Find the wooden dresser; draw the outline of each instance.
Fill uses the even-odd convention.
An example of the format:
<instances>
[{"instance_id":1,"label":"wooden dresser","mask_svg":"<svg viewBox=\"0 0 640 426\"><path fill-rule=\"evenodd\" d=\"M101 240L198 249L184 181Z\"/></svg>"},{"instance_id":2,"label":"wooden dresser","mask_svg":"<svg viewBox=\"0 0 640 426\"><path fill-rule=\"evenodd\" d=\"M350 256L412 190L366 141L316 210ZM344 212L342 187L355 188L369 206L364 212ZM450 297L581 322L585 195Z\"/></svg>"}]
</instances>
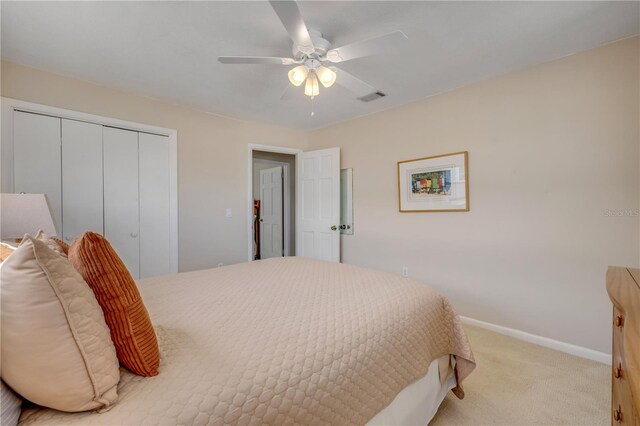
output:
<instances>
[{"instance_id":1,"label":"wooden dresser","mask_svg":"<svg viewBox=\"0 0 640 426\"><path fill-rule=\"evenodd\" d=\"M612 387L612 425L627 425L640 426L640 270L621 267L609 267L607 274L607 290L613 306Z\"/></svg>"}]
</instances>

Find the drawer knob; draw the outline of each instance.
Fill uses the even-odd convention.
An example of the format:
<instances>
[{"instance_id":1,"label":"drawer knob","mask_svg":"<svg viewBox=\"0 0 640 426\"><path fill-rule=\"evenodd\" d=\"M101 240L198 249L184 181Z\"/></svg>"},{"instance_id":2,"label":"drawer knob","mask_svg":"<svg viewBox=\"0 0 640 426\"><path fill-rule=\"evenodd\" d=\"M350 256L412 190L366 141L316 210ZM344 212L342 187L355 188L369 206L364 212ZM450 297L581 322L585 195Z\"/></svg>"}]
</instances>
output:
<instances>
[{"instance_id":1,"label":"drawer knob","mask_svg":"<svg viewBox=\"0 0 640 426\"><path fill-rule=\"evenodd\" d=\"M614 410L613 417L614 420L618 422L621 422L623 417L621 408L619 405L618 409Z\"/></svg>"},{"instance_id":2,"label":"drawer knob","mask_svg":"<svg viewBox=\"0 0 640 426\"><path fill-rule=\"evenodd\" d=\"M617 315L614 320L614 325L617 327L623 327L624 323L624 317L621 315Z\"/></svg>"},{"instance_id":3,"label":"drawer knob","mask_svg":"<svg viewBox=\"0 0 640 426\"><path fill-rule=\"evenodd\" d=\"M623 371L620 363L617 367L614 367L614 369L613 373L614 377L618 379L622 377L622 373Z\"/></svg>"}]
</instances>

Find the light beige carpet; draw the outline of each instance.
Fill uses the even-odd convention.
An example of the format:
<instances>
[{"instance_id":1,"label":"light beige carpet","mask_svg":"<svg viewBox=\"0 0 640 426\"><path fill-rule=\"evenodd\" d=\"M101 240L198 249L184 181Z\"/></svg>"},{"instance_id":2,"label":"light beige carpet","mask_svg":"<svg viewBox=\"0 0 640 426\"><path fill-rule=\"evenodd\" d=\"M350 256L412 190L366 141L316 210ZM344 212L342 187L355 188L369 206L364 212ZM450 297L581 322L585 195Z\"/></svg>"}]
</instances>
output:
<instances>
[{"instance_id":1,"label":"light beige carpet","mask_svg":"<svg viewBox=\"0 0 640 426\"><path fill-rule=\"evenodd\" d=\"M434 426L451 425L610 425L610 368L606 365L535 345L472 326L465 326L477 361L477 368L464 383L466 397L459 401L450 391L430 425Z\"/></svg>"}]
</instances>

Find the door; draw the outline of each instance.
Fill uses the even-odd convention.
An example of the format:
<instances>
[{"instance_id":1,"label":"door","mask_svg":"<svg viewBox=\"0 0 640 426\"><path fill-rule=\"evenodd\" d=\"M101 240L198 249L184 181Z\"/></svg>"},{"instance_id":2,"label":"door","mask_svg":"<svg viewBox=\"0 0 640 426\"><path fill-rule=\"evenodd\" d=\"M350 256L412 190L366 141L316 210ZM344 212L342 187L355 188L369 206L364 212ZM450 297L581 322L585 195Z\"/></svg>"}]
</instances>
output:
<instances>
[{"instance_id":1,"label":"door","mask_svg":"<svg viewBox=\"0 0 640 426\"><path fill-rule=\"evenodd\" d=\"M44 115L15 111L13 116L14 182L14 193L26 193L45 194L53 217L58 236L62 236L62 200L61 171L61 156L60 119Z\"/></svg>"},{"instance_id":2,"label":"door","mask_svg":"<svg viewBox=\"0 0 640 426\"><path fill-rule=\"evenodd\" d=\"M340 262L339 222L340 218L340 152L338 147L323 150L306 152L299 154L297 180L296 185L298 209L297 210L296 255L334 262Z\"/></svg>"},{"instance_id":3,"label":"door","mask_svg":"<svg viewBox=\"0 0 640 426\"><path fill-rule=\"evenodd\" d=\"M62 199L62 238L69 244L86 231L92 231L103 235L103 165L102 126L91 123L62 119L62 186L63 190Z\"/></svg>"},{"instance_id":4,"label":"door","mask_svg":"<svg viewBox=\"0 0 640 426\"><path fill-rule=\"evenodd\" d=\"M168 137L144 133L139 133L139 192L140 204L139 209L140 221L139 225L140 263L140 277L147 277L170 274L172 272L170 231L170 187L169 142Z\"/></svg>"},{"instance_id":5,"label":"door","mask_svg":"<svg viewBox=\"0 0 640 426\"><path fill-rule=\"evenodd\" d=\"M268 169L260 170L260 198L261 202L260 211L260 251L261 259L283 256L283 191L282 166Z\"/></svg>"},{"instance_id":6,"label":"door","mask_svg":"<svg viewBox=\"0 0 640 426\"><path fill-rule=\"evenodd\" d=\"M140 266L139 223L138 136L137 132L107 127L103 127L104 196L104 234L125 264L134 279L140 278Z\"/></svg>"}]
</instances>

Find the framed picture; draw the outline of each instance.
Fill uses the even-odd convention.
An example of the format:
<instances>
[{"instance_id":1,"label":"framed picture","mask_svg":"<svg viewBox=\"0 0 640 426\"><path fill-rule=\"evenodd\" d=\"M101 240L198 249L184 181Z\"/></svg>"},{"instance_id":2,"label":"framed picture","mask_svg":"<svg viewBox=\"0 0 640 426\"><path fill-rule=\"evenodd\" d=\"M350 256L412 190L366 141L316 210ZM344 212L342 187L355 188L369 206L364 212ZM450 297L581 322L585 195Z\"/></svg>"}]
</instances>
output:
<instances>
[{"instance_id":1,"label":"framed picture","mask_svg":"<svg viewBox=\"0 0 640 426\"><path fill-rule=\"evenodd\" d=\"M469 211L468 176L468 153L466 151L455 153L402 161L398 162L399 212L440 212Z\"/></svg>"}]
</instances>

